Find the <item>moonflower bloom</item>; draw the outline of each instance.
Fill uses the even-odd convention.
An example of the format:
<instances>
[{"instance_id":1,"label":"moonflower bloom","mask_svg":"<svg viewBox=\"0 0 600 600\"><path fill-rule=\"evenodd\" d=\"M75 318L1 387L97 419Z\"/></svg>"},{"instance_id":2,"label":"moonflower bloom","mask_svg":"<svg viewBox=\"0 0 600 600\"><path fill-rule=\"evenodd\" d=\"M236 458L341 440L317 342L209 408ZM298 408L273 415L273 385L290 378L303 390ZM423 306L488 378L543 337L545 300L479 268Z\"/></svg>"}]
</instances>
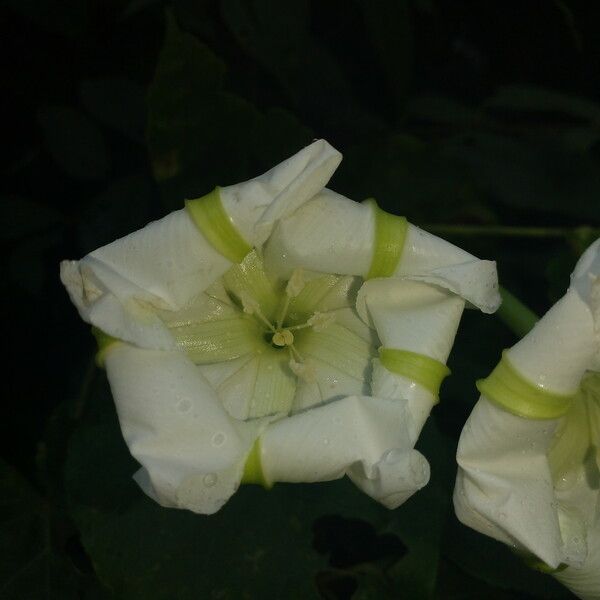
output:
<instances>
[{"instance_id":1,"label":"moonflower bloom","mask_svg":"<svg viewBox=\"0 0 600 600\"><path fill-rule=\"evenodd\" d=\"M64 261L60 275L82 318L95 327L126 444L143 468L134 476L144 491L161 504L211 515L220 508L243 482L256 483L327 481L348 475L360 489L392 509L428 482L430 465L414 446L447 371L445 364L466 302L490 313L499 305L495 263L481 260L379 209L373 201L358 204L325 188L342 155L321 139L258 178L216 190L136 232L90 253L80 261Z\"/></svg>"},{"instance_id":2,"label":"moonflower bloom","mask_svg":"<svg viewBox=\"0 0 600 600\"><path fill-rule=\"evenodd\" d=\"M459 467L454 496L456 514L463 523L512 547L533 566L552 574L580 597L588 600L600 598L600 254L600 240L596 240L581 258L572 276L568 291L520 342L505 352L499 364L488 378L478 383L481 396L465 426L460 439L457 456Z\"/></svg>"}]
</instances>

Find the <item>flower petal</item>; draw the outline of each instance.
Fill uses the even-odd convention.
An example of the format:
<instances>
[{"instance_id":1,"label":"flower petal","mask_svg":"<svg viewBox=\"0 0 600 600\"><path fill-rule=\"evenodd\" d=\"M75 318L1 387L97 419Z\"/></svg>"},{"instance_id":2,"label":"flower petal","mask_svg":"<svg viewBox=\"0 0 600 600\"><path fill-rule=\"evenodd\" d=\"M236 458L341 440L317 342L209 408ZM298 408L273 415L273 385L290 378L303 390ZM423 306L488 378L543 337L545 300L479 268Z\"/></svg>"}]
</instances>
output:
<instances>
[{"instance_id":1,"label":"flower petal","mask_svg":"<svg viewBox=\"0 0 600 600\"><path fill-rule=\"evenodd\" d=\"M453 344L465 303L463 299L443 289L421 282L390 278L368 280L358 292L357 309L363 320L373 324L384 348L406 351L427 357L444 366ZM407 399L416 429L410 433L413 444L438 397L414 379L392 372L384 367L379 360L375 360L372 390L374 396Z\"/></svg>"},{"instance_id":2,"label":"flower petal","mask_svg":"<svg viewBox=\"0 0 600 600\"><path fill-rule=\"evenodd\" d=\"M263 473L268 481L305 482L326 481L339 478L347 474L368 494L392 508L426 484L429 478L429 470L426 461L410 447L407 425L411 418L403 401L361 396L350 396L273 423L261 436L261 460Z\"/></svg>"},{"instance_id":3,"label":"flower petal","mask_svg":"<svg viewBox=\"0 0 600 600\"><path fill-rule=\"evenodd\" d=\"M269 268L284 278L296 267L341 274L366 276L370 271L375 245L375 215L370 205L356 203L328 189L325 189L291 216L279 222L265 248L265 260ZM495 263L491 261L482 261L446 241L409 224L403 249L394 276L423 281L444 287L461 296L485 312L494 312L500 304Z\"/></svg>"},{"instance_id":4,"label":"flower petal","mask_svg":"<svg viewBox=\"0 0 600 600\"><path fill-rule=\"evenodd\" d=\"M114 337L148 348L169 349L174 346L164 326L150 315L157 309L178 310L184 308L189 301L212 284L228 270L232 263L215 249L196 227L186 210L178 210L127 236L92 252L79 262L65 261L61 266L61 278L83 319ZM221 199L226 213L250 244L259 244L267 238L276 220L290 213L320 190L328 181L341 159L341 155L326 142L320 139L263 175L251 181L221 189ZM260 234L253 231L260 220Z\"/></svg>"},{"instance_id":5,"label":"flower petal","mask_svg":"<svg viewBox=\"0 0 600 600\"><path fill-rule=\"evenodd\" d=\"M123 343L114 345L106 352L106 367L124 438L132 454L146 470L140 480L145 481L144 489L162 505L186 508L198 513L209 514L216 512L236 490L241 479L245 461L254 441L266 423L261 420L245 423L231 418L220 403L210 385L186 356L180 352L170 352L141 349Z\"/></svg>"},{"instance_id":6,"label":"flower petal","mask_svg":"<svg viewBox=\"0 0 600 600\"><path fill-rule=\"evenodd\" d=\"M584 564L580 568L570 567L555 574L556 578L575 593L579 597L586 600L600 600L600 518L594 529L588 532L588 558Z\"/></svg>"},{"instance_id":7,"label":"flower petal","mask_svg":"<svg viewBox=\"0 0 600 600\"><path fill-rule=\"evenodd\" d=\"M269 236L276 221L289 215L323 189L342 160L342 155L324 140L318 140L257 178L238 184L221 188L221 198L224 207L238 230L251 245L260 246Z\"/></svg>"},{"instance_id":8,"label":"flower petal","mask_svg":"<svg viewBox=\"0 0 600 600\"><path fill-rule=\"evenodd\" d=\"M598 442L594 415L582 411L583 403L593 411L598 410L597 400L589 400L586 394L595 392L584 381L590 381L588 370L596 368L599 349L597 300L599 296L600 246L597 241L581 258L573 275L571 285L565 296L551 308L530 333L505 353L516 373L537 390L536 402L548 395L570 395L581 389L573 398L573 405L566 415L557 419L525 418L517 415L530 413L514 408L515 415L508 411L515 402L503 402L501 398L481 396L462 432L457 453L459 466L454 497L457 516L464 523L479 531L535 556L552 568L568 567L553 574L582 598L600 598L599 541L600 523L598 478L593 478L586 462L591 448L590 460L595 461L594 449ZM488 394L509 393L513 386L490 388ZM526 392L520 402L528 402Z\"/></svg>"}]
</instances>

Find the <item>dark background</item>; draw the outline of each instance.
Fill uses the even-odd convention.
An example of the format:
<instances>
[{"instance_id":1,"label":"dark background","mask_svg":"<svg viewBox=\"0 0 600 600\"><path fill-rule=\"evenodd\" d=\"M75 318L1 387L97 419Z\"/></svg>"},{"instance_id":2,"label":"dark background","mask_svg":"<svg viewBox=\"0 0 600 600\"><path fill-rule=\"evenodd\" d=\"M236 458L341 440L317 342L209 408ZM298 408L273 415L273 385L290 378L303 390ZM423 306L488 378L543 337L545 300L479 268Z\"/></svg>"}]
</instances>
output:
<instances>
[{"instance_id":1,"label":"dark background","mask_svg":"<svg viewBox=\"0 0 600 600\"><path fill-rule=\"evenodd\" d=\"M93 364L93 341L58 280L58 261L83 254L181 206L183 199L257 175L320 136L345 153L345 160L329 186L357 200L374 195L381 205L481 256L497 260L501 282L541 315L563 292L577 257L598 232L600 221L600 17L597 3L577 1L303 0L128 0L8 0L1 3L3 157L1 182L2 306L5 351L0 439L0 598L19 599L350 598L571 598L549 577L530 571L507 549L457 524L451 508L455 447L461 427L477 397L473 382L490 371L503 349L517 340L500 320L471 311L465 315L450 362L453 373L418 445L432 463L432 483L395 512L380 508L346 482L306 486L277 485L270 492L246 485L218 515L208 518L155 506L129 479L135 468L121 439L105 377Z\"/></svg>"}]
</instances>

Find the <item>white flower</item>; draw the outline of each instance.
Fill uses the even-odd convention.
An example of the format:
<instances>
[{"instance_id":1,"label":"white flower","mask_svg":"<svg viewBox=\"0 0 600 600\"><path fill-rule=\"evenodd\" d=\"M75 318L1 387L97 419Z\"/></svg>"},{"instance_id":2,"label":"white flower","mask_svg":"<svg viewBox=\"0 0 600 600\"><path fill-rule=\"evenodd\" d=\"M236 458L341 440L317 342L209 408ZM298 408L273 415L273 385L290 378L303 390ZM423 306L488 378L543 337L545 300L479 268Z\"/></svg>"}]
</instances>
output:
<instances>
[{"instance_id":1,"label":"white flower","mask_svg":"<svg viewBox=\"0 0 600 600\"><path fill-rule=\"evenodd\" d=\"M600 243L599 239L584 254L573 273L569 290L521 341L505 352L502 360L492 375L478 385L482 394L462 432L457 455L459 467L454 497L457 516L464 523L509 545L543 570L550 571L582 599L600 599L600 322Z\"/></svg>"},{"instance_id":2,"label":"white flower","mask_svg":"<svg viewBox=\"0 0 600 600\"><path fill-rule=\"evenodd\" d=\"M326 481L347 475L368 494L392 509L429 481L429 465L413 446L434 403L465 301L491 313L499 304L494 263L480 260L369 203L358 204L324 188L342 156L324 141L317 141L257 179L217 190L143 229L95 251L78 262L63 262L60 275L83 319L103 332L101 357L105 363L124 437L132 454L143 466L135 478L146 492L162 504L213 514L235 492L241 481L258 483Z\"/></svg>"}]
</instances>

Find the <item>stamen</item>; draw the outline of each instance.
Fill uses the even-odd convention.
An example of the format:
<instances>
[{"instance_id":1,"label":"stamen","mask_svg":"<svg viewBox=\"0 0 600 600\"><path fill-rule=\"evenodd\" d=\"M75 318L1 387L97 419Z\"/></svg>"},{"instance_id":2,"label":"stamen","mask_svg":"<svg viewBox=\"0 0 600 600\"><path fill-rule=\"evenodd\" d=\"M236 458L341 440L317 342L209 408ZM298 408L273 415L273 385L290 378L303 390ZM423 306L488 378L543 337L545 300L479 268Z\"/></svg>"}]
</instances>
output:
<instances>
[{"instance_id":1,"label":"stamen","mask_svg":"<svg viewBox=\"0 0 600 600\"><path fill-rule=\"evenodd\" d=\"M296 268L293 272L287 284L286 289L286 295L290 298L294 298L298 296L305 286L306 282L304 278L302 268Z\"/></svg>"},{"instance_id":2,"label":"stamen","mask_svg":"<svg viewBox=\"0 0 600 600\"><path fill-rule=\"evenodd\" d=\"M291 358L289 362L289 366L293 373L298 377L308 383L315 383L317 379L316 374L316 370L313 364L307 361L305 362L298 362Z\"/></svg>"},{"instance_id":3,"label":"stamen","mask_svg":"<svg viewBox=\"0 0 600 600\"><path fill-rule=\"evenodd\" d=\"M288 311L291 299L296 298L307 284L303 276L303 272L302 268L295 268L286 286L286 297L279 314L277 321L277 329L280 329L282 326Z\"/></svg>"},{"instance_id":4,"label":"stamen","mask_svg":"<svg viewBox=\"0 0 600 600\"><path fill-rule=\"evenodd\" d=\"M279 347L283 347L287 346L291 347L294 341L294 336L289 330L285 329L283 330L275 332L272 338L272 343Z\"/></svg>"},{"instance_id":5,"label":"stamen","mask_svg":"<svg viewBox=\"0 0 600 600\"><path fill-rule=\"evenodd\" d=\"M312 326L315 332L320 332L327 328L329 325L333 324L336 319L336 314L331 312L327 313L323 313L317 312L307 321L307 325Z\"/></svg>"},{"instance_id":6,"label":"stamen","mask_svg":"<svg viewBox=\"0 0 600 600\"><path fill-rule=\"evenodd\" d=\"M254 315L262 321L269 329L271 331L275 333L276 329L275 328L264 315L261 310L258 302L247 294L245 291L240 294L240 299L242 303L244 313L251 315Z\"/></svg>"}]
</instances>

